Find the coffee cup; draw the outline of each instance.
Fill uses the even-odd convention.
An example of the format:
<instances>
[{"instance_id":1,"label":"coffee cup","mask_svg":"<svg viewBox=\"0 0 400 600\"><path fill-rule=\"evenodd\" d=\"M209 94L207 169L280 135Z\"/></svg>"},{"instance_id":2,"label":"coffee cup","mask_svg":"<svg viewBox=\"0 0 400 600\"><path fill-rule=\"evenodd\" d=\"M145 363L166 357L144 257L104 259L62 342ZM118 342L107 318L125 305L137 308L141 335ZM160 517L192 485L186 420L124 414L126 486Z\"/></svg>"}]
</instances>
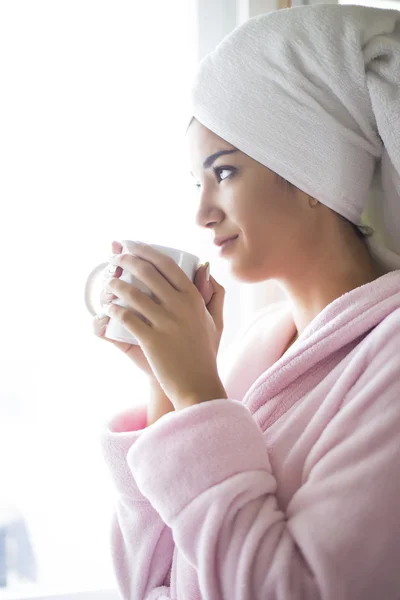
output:
<instances>
[{"instance_id":1,"label":"coffee cup","mask_svg":"<svg viewBox=\"0 0 400 600\"><path fill-rule=\"evenodd\" d=\"M154 244L149 244L153 248L166 255L171 257L175 262L185 273L192 282L193 282L201 260L196 256L190 253L180 249ZM101 263L94 268L88 276L85 284L84 297L85 304L87 309L92 316L96 316L96 311L92 300L93 288L97 277L101 274L106 278L106 270L110 267L109 263ZM105 337L112 340L138 345L138 340L117 320L110 317L105 333ZM151 298L153 293L146 285L126 270L123 270L119 279L134 286L142 291ZM125 240L121 242L123 247L122 253L131 253L126 244L130 242ZM111 302L123 307L128 307L121 299L117 298ZM135 311L138 316L141 315Z\"/></svg>"}]
</instances>

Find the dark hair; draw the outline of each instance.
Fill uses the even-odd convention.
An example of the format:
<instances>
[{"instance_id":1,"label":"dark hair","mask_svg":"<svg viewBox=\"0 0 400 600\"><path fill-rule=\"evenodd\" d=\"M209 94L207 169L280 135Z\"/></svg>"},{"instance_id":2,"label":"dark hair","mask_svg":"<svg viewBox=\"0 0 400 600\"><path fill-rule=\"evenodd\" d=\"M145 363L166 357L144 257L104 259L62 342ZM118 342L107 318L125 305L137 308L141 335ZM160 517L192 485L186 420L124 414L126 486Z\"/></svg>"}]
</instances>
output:
<instances>
[{"instance_id":1,"label":"dark hair","mask_svg":"<svg viewBox=\"0 0 400 600\"><path fill-rule=\"evenodd\" d=\"M355 233L360 239L364 240L366 237L370 237L374 232L374 231L371 227L362 225L356 225L338 213L336 213L339 218L343 221L349 224L353 229ZM275 173L277 180L281 183L286 186L288 190L292 190L296 189L296 186L279 175Z\"/></svg>"},{"instance_id":2,"label":"dark hair","mask_svg":"<svg viewBox=\"0 0 400 600\"><path fill-rule=\"evenodd\" d=\"M195 117L193 116L190 121L187 128L186 132L186 134L188 130L191 125L195 119Z\"/></svg>"}]
</instances>

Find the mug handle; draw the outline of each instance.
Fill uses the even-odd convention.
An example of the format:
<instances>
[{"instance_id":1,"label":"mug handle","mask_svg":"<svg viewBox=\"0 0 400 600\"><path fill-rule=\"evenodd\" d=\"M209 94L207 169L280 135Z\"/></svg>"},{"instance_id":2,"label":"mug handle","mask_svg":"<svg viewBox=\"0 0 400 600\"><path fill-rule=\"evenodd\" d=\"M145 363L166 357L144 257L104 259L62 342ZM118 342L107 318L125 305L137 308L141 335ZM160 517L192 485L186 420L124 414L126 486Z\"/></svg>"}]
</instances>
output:
<instances>
[{"instance_id":1,"label":"mug handle","mask_svg":"<svg viewBox=\"0 0 400 600\"><path fill-rule=\"evenodd\" d=\"M84 291L84 298L85 304L87 309L94 318L97 314L92 304L91 299L93 284L94 279L100 272L105 270L109 263L107 261L106 263L102 263L96 266L90 273L86 281Z\"/></svg>"}]
</instances>

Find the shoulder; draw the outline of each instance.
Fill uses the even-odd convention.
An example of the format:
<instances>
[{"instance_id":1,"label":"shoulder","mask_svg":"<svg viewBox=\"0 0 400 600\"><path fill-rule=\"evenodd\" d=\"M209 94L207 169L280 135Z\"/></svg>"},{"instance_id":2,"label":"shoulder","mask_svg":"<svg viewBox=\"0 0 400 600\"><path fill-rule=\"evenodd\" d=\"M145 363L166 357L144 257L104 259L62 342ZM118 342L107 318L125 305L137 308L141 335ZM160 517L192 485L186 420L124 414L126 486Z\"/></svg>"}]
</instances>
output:
<instances>
[{"instance_id":1,"label":"shoulder","mask_svg":"<svg viewBox=\"0 0 400 600\"><path fill-rule=\"evenodd\" d=\"M353 357L348 367L347 376L354 379L354 383L344 399L343 406L360 403L365 406L380 406L380 411L389 403L392 409L398 410L400 418L400 404L398 400L400 392L400 309L397 309L388 315L377 325L372 329L355 350Z\"/></svg>"},{"instance_id":2,"label":"shoulder","mask_svg":"<svg viewBox=\"0 0 400 600\"><path fill-rule=\"evenodd\" d=\"M360 344L358 348L358 353L364 363L365 368L378 367L382 367L386 364L394 365L398 365L399 369L399 383L400 381L400 307L383 318L381 322L372 329Z\"/></svg>"},{"instance_id":3,"label":"shoulder","mask_svg":"<svg viewBox=\"0 0 400 600\"><path fill-rule=\"evenodd\" d=\"M385 346L388 344L393 345L400 344L400 308L398 308L389 314L372 330L370 335L371 351L380 347ZM398 346L399 350L400 346Z\"/></svg>"}]
</instances>

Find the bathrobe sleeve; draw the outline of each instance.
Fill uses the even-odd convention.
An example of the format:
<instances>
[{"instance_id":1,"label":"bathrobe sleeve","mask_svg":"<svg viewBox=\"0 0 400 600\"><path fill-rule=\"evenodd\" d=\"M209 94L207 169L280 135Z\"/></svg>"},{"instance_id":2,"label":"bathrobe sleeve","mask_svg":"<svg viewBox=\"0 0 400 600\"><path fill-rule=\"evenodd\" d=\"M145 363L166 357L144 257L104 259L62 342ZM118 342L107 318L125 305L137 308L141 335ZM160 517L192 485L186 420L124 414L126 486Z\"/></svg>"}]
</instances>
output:
<instances>
[{"instance_id":1,"label":"bathrobe sleeve","mask_svg":"<svg viewBox=\"0 0 400 600\"><path fill-rule=\"evenodd\" d=\"M166 415L144 432L128 452L127 461L138 487L171 530L178 551L197 573L202 596L208 600L357 600L398 600L400 587L400 382L400 323L390 318L386 327L378 327L348 368L354 371L343 374L356 382L344 394L342 407L325 429L304 462L303 483L293 496L285 512L280 509L276 496L277 486L262 433L246 406L232 398L212 400ZM176 564L176 580L179 600L180 577L184 577L183 562ZM142 563L148 578L153 558L148 552L147 563ZM143 587L143 593L133 598L148 598ZM158 580L167 573L159 569Z\"/></svg>"},{"instance_id":2,"label":"bathrobe sleeve","mask_svg":"<svg viewBox=\"0 0 400 600\"><path fill-rule=\"evenodd\" d=\"M104 458L110 471L117 494L117 504L112 525L111 553L118 585L123 598L131 600L169 598L169 590L173 557L175 549L171 528L167 526L148 498L139 490L127 460L128 452L133 449L143 435L156 426L156 422L147 429L147 406L139 406L112 419L105 429L101 439ZM278 313L281 306L277 304L254 314L239 330L234 340L223 352L221 357L225 367L225 376L230 389L237 390L240 396L244 393L239 391L237 381L228 381L238 359L243 356L243 364L247 365L243 370L243 377L239 379L242 388L247 389L255 379L256 374L251 375L245 359L251 352L252 338L248 334L263 315L270 316ZM173 484L169 483L168 487L173 490ZM174 454L170 460L176 460Z\"/></svg>"},{"instance_id":3,"label":"bathrobe sleeve","mask_svg":"<svg viewBox=\"0 0 400 600\"><path fill-rule=\"evenodd\" d=\"M111 530L111 547L114 570L122 598L131 600L145 597L144 590L153 589L155 594L149 598L164 598L169 598L170 577L174 547L171 529L167 526L151 503L138 488L127 461L127 454L135 445L146 430L147 422L147 407L142 405L115 417L106 427L101 438L102 451L112 477L116 493L116 508L113 518Z\"/></svg>"}]
</instances>

